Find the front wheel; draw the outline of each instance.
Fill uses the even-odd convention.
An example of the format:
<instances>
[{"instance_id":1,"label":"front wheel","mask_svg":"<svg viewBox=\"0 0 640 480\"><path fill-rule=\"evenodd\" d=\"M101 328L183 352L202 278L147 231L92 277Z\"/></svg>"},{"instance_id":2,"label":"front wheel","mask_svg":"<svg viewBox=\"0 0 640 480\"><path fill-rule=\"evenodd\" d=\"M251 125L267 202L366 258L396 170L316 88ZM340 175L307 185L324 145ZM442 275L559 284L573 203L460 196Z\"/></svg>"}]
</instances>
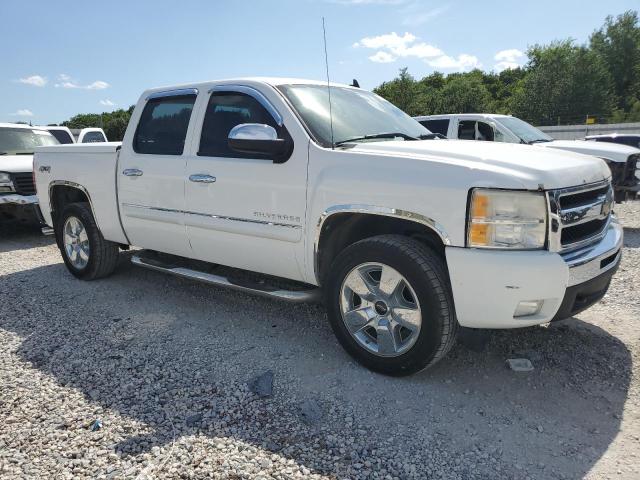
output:
<instances>
[{"instance_id":1,"label":"front wheel","mask_svg":"<svg viewBox=\"0 0 640 480\"><path fill-rule=\"evenodd\" d=\"M85 280L92 280L108 276L112 273L117 264L119 252L119 246L115 243L105 240L97 226L89 205L85 203L74 203L66 206L55 226L56 239L64 261L69 271L78 278Z\"/></svg>"},{"instance_id":2,"label":"front wheel","mask_svg":"<svg viewBox=\"0 0 640 480\"><path fill-rule=\"evenodd\" d=\"M445 356L455 342L458 327L446 268L442 259L431 249L409 238L395 235L383 235L359 241L342 251L333 263L327 280L326 299L329 319L333 330L343 347L359 362L372 370L391 375L408 375L429 367Z\"/></svg>"}]
</instances>

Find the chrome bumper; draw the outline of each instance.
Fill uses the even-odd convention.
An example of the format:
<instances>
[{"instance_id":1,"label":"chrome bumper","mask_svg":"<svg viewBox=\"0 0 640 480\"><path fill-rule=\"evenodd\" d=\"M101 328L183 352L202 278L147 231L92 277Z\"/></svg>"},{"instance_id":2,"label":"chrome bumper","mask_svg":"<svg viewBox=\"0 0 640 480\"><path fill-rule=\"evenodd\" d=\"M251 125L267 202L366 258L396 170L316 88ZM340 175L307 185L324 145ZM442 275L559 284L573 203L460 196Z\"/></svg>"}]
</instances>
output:
<instances>
[{"instance_id":1,"label":"chrome bumper","mask_svg":"<svg viewBox=\"0 0 640 480\"><path fill-rule=\"evenodd\" d=\"M29 196L16 194L7 194L5 195L0 195L0 205L8 204L27 205L33 205L38 203L37 195L33 195Z\"/></svg>"},{"instance_id":2,"label":"chrome bumper","mask_svg":"<svg viewBox=\"0 0 640 480\"><path fill-rule=\"evenodd\" d=\"M619 263L621 259L623 240L623 228L613 216L608 226L604 237L598 243L582 249L561 255L569 268L569 272L568 287L583 283L603 273L616 267Z\"/></svg>"}]
</instances>

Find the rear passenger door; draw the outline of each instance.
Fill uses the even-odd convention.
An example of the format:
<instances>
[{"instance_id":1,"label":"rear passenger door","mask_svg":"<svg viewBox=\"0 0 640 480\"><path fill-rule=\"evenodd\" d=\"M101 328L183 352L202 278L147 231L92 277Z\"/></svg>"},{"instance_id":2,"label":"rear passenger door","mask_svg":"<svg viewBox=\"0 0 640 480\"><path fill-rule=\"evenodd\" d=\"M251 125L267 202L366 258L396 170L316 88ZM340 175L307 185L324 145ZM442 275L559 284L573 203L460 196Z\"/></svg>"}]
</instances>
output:
<instances>
[{"instance_id":1,"label":"rear passenger door","mask_svg":"<svg viewBox=\"0 0 640 480\"><path fill-rule=\"evenodd\" d=\"M119 204L123 226L129 240L133 245L183 256L191 256L184 221L185 197L185 170L186 166L185 141L192 126L190 120L197 93L196 88L155 93L146 98L133 139L126 138L120 152L117 173ZM105 179L106 186L110 179Z\"/></svg>"}]
</instances>

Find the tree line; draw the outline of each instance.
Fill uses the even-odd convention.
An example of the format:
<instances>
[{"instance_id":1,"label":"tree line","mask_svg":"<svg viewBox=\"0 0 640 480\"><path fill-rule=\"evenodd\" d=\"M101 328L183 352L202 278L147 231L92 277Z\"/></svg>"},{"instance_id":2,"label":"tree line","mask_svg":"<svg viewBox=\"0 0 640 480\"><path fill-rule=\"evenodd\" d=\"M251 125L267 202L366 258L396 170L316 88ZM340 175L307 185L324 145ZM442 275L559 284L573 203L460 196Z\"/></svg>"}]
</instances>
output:
<instances>
[{"instance_id":1,"label":"tree line","mask_svg":"<svg viewBox=\"0 0 640 480\"><path fill-rule=\"evenodd\" d=\"M640 21L637 11L628 11L616 17L608 16L602 27L593 33L586 44L578 44L572 39L561 40L545 45L533 45L527 51L528 61L523 67L496 72L485 72L477 69L470 72L445 75L437 71L416 81L406 68L402 68L397 78L380 85L373 90L412 116L445 113L487 112L512 114L536 125L584 123L588 115L596 117L596 121L610 123L640 121ZM110 141L121 140L134 107L98 114L78 114L61 124L71 128L102 127Z\"/></svg>"},{"instance_id":2,"label":"tree line","mask_svg":"<svg viewBox=\"0 0 640 480\"><path fill-rule=\"evenodd\" d=\"M640 121L640 23L637 11L628 11L616 17L607 17L602 27L592 33L587 43L578 45L573 39L559 40L546 45L533 45L527 51L528 60L524 67L505 70L499 73L476 70L446 75L436 72L417 80L404 67L396 78L380 85L373 90L412 116L445 113L462 113L481 112L513 114L536 125L551 125L561 123L584 123L588 115L596 117L596 121L621 122Z\"/></svg>"}]
</instances>

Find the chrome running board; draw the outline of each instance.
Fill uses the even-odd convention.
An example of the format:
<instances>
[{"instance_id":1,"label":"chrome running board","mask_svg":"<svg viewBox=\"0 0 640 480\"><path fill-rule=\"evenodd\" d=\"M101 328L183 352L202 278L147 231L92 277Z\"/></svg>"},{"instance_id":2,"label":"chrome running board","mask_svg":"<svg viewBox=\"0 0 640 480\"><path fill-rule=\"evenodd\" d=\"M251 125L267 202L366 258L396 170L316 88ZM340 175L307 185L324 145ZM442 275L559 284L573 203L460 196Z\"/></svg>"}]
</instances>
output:
<instances>
[{"instance_id":1,"label":"chrome running board","mask_svg":"<svg viewBox=\"0 0 640 480\"><path fill-rule=\"evenodd\" d=\"M249 281L245 282L240 280L232 279L227 276L209 273L171 263L167 263L159 258L153 258L145 255L144 251L131 257L131 262L135 265L157 271L163 272L180 277L218 286L245 292L279 299L290 302L300 303L320 301L320 289L309 285L288 280L282 280L288 283L307 288L299 290L287 290L271 286L265 283L264 284L256 285Z\"/></svg>"}]
</instances>

